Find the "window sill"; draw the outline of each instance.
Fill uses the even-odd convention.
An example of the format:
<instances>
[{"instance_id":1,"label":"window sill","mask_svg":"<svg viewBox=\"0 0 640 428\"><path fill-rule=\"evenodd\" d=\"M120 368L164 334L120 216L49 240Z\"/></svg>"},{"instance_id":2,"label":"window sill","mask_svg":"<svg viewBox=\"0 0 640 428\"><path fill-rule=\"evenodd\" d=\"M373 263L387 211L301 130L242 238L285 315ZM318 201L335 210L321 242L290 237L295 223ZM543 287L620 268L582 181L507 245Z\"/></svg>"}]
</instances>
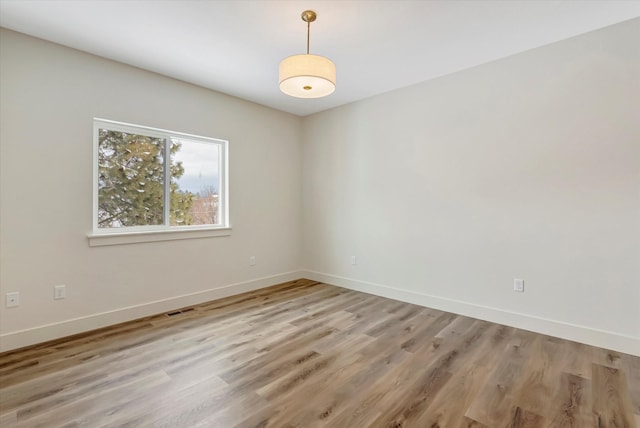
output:
<instances>
[{"instance_id":1,"label":"window sill","mask_svg":"<svg viewBox=\"0 0 640 428\"><path fill-rule=\"evenodd\" d=\"M170 230L130 232L97 234L89 234L88 237L89 246L93 247L98 246L116 245L140 243L175 240L230 236L231 234L231 227L224 227L222 228L204 228L184 229Z\"/></svg>"}]
</instances>

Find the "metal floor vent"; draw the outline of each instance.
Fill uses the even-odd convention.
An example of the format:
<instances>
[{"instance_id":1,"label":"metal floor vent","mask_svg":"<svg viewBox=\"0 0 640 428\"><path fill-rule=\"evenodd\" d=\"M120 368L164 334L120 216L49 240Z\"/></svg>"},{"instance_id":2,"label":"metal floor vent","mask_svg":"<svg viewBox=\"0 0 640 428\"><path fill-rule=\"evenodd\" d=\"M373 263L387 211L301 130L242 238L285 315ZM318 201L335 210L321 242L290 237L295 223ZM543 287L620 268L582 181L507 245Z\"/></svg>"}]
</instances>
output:
<instances>
[{"instance_id":1,"label":"metal floor vent","mask_svg":"<svg viewBox=\"0 0 640 428\"><path fill-rule=\"evenodd\" d=\"M195 309L193 308L188 308L180 310L179 310L167 313L166 315L169 317L175 316L181 314L192 311Z\"/></svg>"}]
</instances>

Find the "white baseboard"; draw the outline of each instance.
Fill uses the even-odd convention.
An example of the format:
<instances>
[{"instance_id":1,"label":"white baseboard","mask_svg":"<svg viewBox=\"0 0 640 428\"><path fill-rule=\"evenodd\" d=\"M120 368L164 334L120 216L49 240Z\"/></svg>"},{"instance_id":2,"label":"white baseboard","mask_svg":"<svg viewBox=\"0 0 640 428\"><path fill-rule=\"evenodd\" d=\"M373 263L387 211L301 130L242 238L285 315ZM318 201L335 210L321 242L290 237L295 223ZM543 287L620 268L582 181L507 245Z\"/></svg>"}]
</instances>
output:
<instances>
[{"instance_id":1,"label":"white baseboard","mask_svg":"<svg viewBox=\"0 0 640 428\"><path fill-rule=\"evenodd\" d=\"M640 356L640 338L620 334L504 310L400 289L384 285L312 271L305 270L289 272L225 286L218 288L129 307L0 335L0 352L7 351L120 323L176 309L238 294L301 278L306 278L354 290L428 307L514 327L633 355Z\"/></svg>"},{"instance_id":2,"label":"white baseboard","mask_svg":"<svg viewBox=\"0 0 640 428\"><path fill-rule=\"evenodd\" d=\"M280 283L295 280L304 276L300 270L285 273L256 279L244 282L232 284L218 288L147 303L60 322L0 335L0 352L3 352L39 343L116 324L169 311L175 309L206 302L266 287Z\"/></svg>"},{"instance_id":3,"label":"white baseboard","mask_svg":"<svg viewBox=\"0 0 640 428\"><path fill-rule=\"evenodd\" d=\"M302 276L313 280L371 294L419 305L522 329L551 336L638 356L640 356L640 338L568 323L505 310L496 308L478 305L467 302L434 296L396 288L385 285L357 280L319 272L305 270L301 272Z\"/></svg>"}]
</instances>

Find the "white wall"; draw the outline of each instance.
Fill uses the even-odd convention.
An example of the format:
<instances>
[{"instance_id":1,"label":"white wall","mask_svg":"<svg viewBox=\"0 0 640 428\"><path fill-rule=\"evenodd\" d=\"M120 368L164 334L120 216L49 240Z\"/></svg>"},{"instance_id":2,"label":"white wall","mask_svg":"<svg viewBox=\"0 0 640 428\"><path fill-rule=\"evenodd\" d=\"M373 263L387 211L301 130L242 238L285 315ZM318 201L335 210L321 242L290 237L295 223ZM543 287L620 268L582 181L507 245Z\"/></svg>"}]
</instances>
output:
<instances>
[{"instance_id":1,"label":"white wall","mask_svg":"<svg viewBox=\"0 0 640 428\"><path fill-rule=\"evenodd\" d=\"M9 309L0 304L0 351L307 275L332 283L640 355L640 77L640 20L635 20L488 64L302 119L204 89L5 30L0 35L0 296L9 291L21 292L21 307ZM231 140L231 237L98 247L88 247L86 235L91 229L92 121L93 116ZM68 288L68 299L53 301L53 285L65 283ZM518 294L511 291L513 277L526 279L526 293ZM257 255L257 266L249 268L248 256Z\"/></svg>"},{"instance_id":2,"label":"white wall","mask_svg":"<svg viewBox=\"0 0 640 428\"><path fill-rule=\"evenodd\" d=\"M0 297L0 349L4 350L225 295L298 277L301 247L300 118L208 90L2 29L0 35ZM226 237L98 247L88 247L87 235L92 229L92 119L97 117L230 140L230 197L232 236ZM11 309L4 308L4 293L19 290L22 305ZM67 284L67 299L53 301L53 285ZM258 264L249 268L248 259L255 254Z\"/></svg>"},{"instance_id":3,"label":"white wall","mask_svg":"<svg viewBox=\"0 0 640 428\"><path fill-rule=\"evenodd\" d=\"M640 18L628 22L306 118L303 154L303 220L304 264L313 278L535 330L640 354L640 46ZM513 278L525 278L525 294L511 292ZM351 255L357 256L357 266L350 265Z\"/></svg>"}]
</instances>

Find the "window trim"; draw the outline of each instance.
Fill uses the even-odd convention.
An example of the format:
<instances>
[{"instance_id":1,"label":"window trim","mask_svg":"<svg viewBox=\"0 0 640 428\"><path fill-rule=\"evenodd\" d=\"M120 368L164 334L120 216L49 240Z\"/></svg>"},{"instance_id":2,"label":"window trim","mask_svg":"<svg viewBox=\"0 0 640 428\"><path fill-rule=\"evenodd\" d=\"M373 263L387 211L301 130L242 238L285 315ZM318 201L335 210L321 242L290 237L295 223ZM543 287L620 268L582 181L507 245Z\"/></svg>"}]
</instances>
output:
<instances>
[{"instance_id":1,"label":"window trim","mask_svg":"<svg viewBox=\"0 0 640 428\"><path fill-rule=\"evenodd\" d=\"M88 234L90 246L112 245L123 243L147 242L219 236L227 236L231 234L231 227L229 221L229 197L228 172L229 154L228 141L220 139L155 128L98 118L93 118L93 187L92 232ZM219 192L220 214L220 223L216 225L175 226L165 225L133 226L121 228L98 228L98 205L99 191L98 187L99 137L99 129L106 129L134 134L141 134L152 137L165 139L165 152L172 139L181 139L219 144L220 150L220 187ZM165 157L165 186L171 181L166 179L170 171ZM171 198L165 187L165 214L168 210L167 202Z\"/></svg>"},{"instance_id":2,"label":"window trim","mask_svg":"<svg viewBox=\"0 0 640 428\"><path fill-rule=\"evenodd\" d=\"M124 232L105 234L88 234L88 242L90 247L127 244L142 243L163 241L202 238L231 236L232 227L186 226L188 227L175 226L170 230L166 229L162 230L148 231Z\"/></svg>"}]
</instances>

